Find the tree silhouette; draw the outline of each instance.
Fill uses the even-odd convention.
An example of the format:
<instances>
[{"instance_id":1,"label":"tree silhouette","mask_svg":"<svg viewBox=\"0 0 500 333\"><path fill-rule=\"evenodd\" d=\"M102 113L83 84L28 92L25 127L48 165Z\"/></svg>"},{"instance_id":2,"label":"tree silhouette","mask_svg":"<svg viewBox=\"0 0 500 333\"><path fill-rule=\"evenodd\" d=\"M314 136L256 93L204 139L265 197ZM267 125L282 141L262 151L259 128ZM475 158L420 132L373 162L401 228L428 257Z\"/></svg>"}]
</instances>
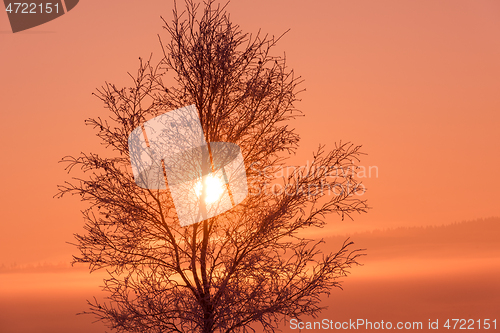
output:
<instances>
[{"instance_id":1,"label":"tree silhouette","mask_svg":"<svg viewBox=\"0 0 500 333\"><path fill-rule=\"evenodd\" d=\"M301 234L305 228L324 226L327 215L335 213L342 217L367 210L366 202L353 195L359 185L354 175L360 154L359 147L341 142L328 152L321 146L314 154L307 168L286 168L286 160L298 147L299 137L289 125L289 121L302 115L295 107L300 80L286 65L285 58L269 54L280 38L246 34L230 20L225 6L218 6L211 0L200 5L188 0L182 13L175 8L172 22L164 23L171 41L165 45L159 40L165 56L154 66L150 60L142 60L131 87L123 88L107 83L95 93L111 114L107 117L86 120L108 149L108 157L92 153L63 158L69 172L78 167L86 174L59 186L58 196L77 194L90 205L84 212L85 233L75 235L80 254L74 257L74 263L88 263L91 271L106 269L110 276L104 280L107 302L89 301L90 312L119 332L250 332L260 324L266 332L274 332L282 319L317 314L321 311L320 297L341 286L338 279L345 276L360 254L352 249L348 240L334 253L323 254L318 247L321 241L304 238ZM243 202L225 213L186 227L180 226L169 190L144 189L136 185L131 171L128 140L131 131L150 119L168 111L192 104L196 105L207 142L230 142L240 146L246 167L249 193ZM172 84L163 83L170 77Z\"/></svg>"}]
</instances>

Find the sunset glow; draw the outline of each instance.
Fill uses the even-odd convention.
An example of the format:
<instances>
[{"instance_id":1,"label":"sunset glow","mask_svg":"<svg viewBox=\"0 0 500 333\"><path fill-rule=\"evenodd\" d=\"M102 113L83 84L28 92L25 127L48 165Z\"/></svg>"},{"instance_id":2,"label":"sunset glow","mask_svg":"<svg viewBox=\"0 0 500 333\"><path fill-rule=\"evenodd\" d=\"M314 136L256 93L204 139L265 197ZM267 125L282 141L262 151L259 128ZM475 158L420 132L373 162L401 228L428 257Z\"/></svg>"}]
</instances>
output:
<instances>
[{"instance_id":1,"label":"sunset glow","mask_svg":"<svg viewBox=\"0 0 500 333\"><path fill-rule=\"evenodd\" d=\"M154 73L165 72L165 53L172 40L165 26L174 20L174 0L133 1L82 1L70 11L68 5L79 0L65 0L64 15L14 34L4 5L0 21L1 123L2 177L0 236L0 333L93 333L116 332L94 315L75 315L90 311L87 301L107 302L102 286L115 283L103 262L70 264L75 256L85 256L76 245L78 233L97 244L88 254L118 262L108 251L113 251L134 263L117 267L115 277L124 284L117 294L134 299L134 290L148 290L136 307L152 318L167 318L170 310L199 301L186 287L183 302L163 303L165 279L197 288L194 276L199 273L203 291L202 264L209 284L228 273L238 254L246 251L245 241L273 239L275 233L261 233L259 218L278 202L284 208L266 219L280 218L279 223L301 223L331 197L352 193L351 199L368 201L368 213L344 215L345 207L332 205L333 213L311 219L312 226L297 232L287 226L292 243L296 237L316 240L320 253L335 253L347 239L358 260L340 281L343 289L334 288L321 301L326 308L318 317L300 313L300 322L330 321L341 323L360 320L375 322L423 322L423 333L439 319L437 333L461 330L442 327L450 319L472 320L475 331L486 320L500 327L500 204L500 153L500 0L384 1L245 1L217 2L229 12L231 22L252 38L274 37L276 44L268 56L286 58L286 71L270 71L282 62L258 62L267 55L243 50L232 59L225 48L199 48L205 67L217 66L219 74L208 76L191 70L199 63L179 59L172 62L188 74L167 70L161 81L147 75L150 61ZM259 132L268 120L246 126L263 111L278 119L280 106L291 102L304 117L278 122L274 133L295 148L281 151L281 139L256 145L251 137L238 134ZM160 189L142 188L135 182L126 136L136 129L141 138L138 160L159 160L156 171L142 174L146 180L164 182ZM318 147L325 155L342 142L360 146L360 157L341 167L332 158L330 169L314 162ZM269 84L280 87L289 68L300 81L298 98L266 96L267 109L257 102ZM93 205L92 196L68 194L56 199L60 186L79 185L91 178L94 193L118 197ZM143 126L158 116L193 103L199 107L193 117L175 119L160 128ZM239 262L254 270L276 269L271 263L279 254L262 245L255 256ZM252 293L251 282L274 283L270 275L250 273L234 275L250 283L230 290L238 298L242 291ZM305 201L324 193L320 203L294 215L288 207L298 201L288 194L304 193ZM151 148L152 142L181 144L188 135L193 144L167 150L168 155L190 163L188 168ZM159 275L157 285L146 279L123 283L129 267L145 267L144 276ZM252 82L227 69L240 63L265 76ZM66 163L58 163L66 156L79 161L86 156L95 172L75 164L69 175ZM179 126L199 117L202 130L194 135ZM255 300L250 298L218 312L224 318ZM300 332L288 319L278 322L283 333ZM318 175L318 181L297 185L300 173ZM185 90L178 84L196 77L204 83ZM230 109L220 102L226 95L243 101ZM92 234L85 227L84 215L102 227ZM120 202L128 202L133 214L119 213ZM290 269L275 273L276 281L294 274ZM132 110L134 117L117 117L114 111ZM178 14L188 15L183 1L176 1ZM255 291L255 299L270 299L263 289ZM211 302L218 293L211 287L204 289ZM174 265L176 249L182 248L180 266ZM114 318L144 319L124 312ZM203 244L209 250L221 249L201 258ZM213 92L213 99L197 95L195 91ZM268 145L277 147L273 154L264 157ZM241 148L228 147L214 148L222 141ZM98 98L107 88L111 93L107 100ZM257 206L256 195L270 199ZM135 245L114 250L115 243L128 244ZM231 153L217 160L212 152ZM114 175L129 177L121 181L110 181ZM200 148L201 144L210 148L211 158ZM275 168L267 165L275 159L282 164ZM293 128L297 136L280 135ZM31 2L16 4L20 11ZM166 173L179 169L178 178ZM101 119L103 123L88 123L89 119ZM165 136L165 127L177 136ZM232 301L229 292L220 300ZM118 227L129 233L113 233ZM255 324L255 333L265 330ZM301 332L323 332L304 328ZM178 273L169 277L171 267ZM186 205L177 208L175 200Z\"/></svg>"},{"instance_id":2,"label":"sunset glow","mask_svg":"<svg viewBox=\"0 0 500 333\"><path fill-rule=\"evenodd\" d=\"M219 200L222 195L224 191L224 185L221 179L213 175L209 175L203 178L203 183L201 180L196 184L195 189L196 195L201 198L203 191L203 187L205 187L206 194L204 200L206 204L211 204Z\"/></svg>"}]
</instances>

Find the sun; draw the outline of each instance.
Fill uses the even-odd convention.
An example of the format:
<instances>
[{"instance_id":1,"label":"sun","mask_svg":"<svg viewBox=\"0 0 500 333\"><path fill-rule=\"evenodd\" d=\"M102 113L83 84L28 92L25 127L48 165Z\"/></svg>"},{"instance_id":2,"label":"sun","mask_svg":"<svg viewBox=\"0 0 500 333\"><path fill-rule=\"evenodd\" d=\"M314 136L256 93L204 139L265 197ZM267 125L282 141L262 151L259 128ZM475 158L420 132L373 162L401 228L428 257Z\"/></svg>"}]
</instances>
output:
<instances>
[{"instance_id":1,"label":"sun","mask_svg":"<svg viewBox=\"0 0 500 333\"><path fill-rule=\"evenodd\" d=\"M206 192L204 200L206 204L210 204L215 202L215 201L219 200L224 191L224 186L223 182L219 178L212 175L207 176L203 177L203 183L201 179L196 185L195 188L196 195L201 198L202 194L204 185L205 187L205 192Z\"/></svg>"}]
</instances>

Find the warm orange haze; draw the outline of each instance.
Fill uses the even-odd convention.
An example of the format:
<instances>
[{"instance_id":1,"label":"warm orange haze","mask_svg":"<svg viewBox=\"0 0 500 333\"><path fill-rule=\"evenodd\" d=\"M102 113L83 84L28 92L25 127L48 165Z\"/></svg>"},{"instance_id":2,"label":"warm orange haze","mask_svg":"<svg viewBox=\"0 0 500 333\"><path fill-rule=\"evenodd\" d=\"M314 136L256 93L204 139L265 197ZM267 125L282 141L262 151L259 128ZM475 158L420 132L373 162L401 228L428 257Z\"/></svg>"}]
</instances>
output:
<instances>
[{"instance_id":1,"label":"warm orange haze","mask_svg":"<svg viewBox=\"0 0 500 333\"><path fill-rule=\"evenodd\" d=\"M354 221L330 215L326 228L307 231L309 237L324 238L324 250L336 250L348 236L368 255L358 260L366 265L353 268L343 284L344 291L334 288L324 304L330 306L316 319L301 317L303 323L319 321L347 322L359 319L375 322L422 322L424 332L437 319L442 330L447 319L473 319L476 326L487 318L499 325L500 231L499 187L500 141L500 1L322 1L315 3L292 1L232 1L228 7L232 20L246 32L261 32L278 35L289 29L274 52L286 53L288 66L305 79L297 106L306 116L290 123L301 136L300 149L289 163L306 166L319 142L331 147L341 140L363 145L359 178L369 191L358 194L372 207L367 214L353 215ZM90 273L84 265L69 266L72 256L77 254L73 234L84 232L80 211L87 207L76 197L55 200L56 186L69 179L58 160L67 155L78 155L81 151L106 152L84 120L90 117L108 116L100 101L90 94L107 82L130 85L129 72L135 74L139 57L158 59L161 55L157 34L163 34L161 16L170 21L173 4L169 1L98 2L94 0L82 2L68 14L38 27L13 34L5 12L0 13L0 94L2 177L0 235L0 332L104 332L105 327L90 316L74 316L87 308L85 300L100 296L103 273ZM220 194L218 181L207 180L211 189L205 201L215 201ZM281 326L284 332L299 332L299 325L286 322Z\"/></svg>"}]
</instances>

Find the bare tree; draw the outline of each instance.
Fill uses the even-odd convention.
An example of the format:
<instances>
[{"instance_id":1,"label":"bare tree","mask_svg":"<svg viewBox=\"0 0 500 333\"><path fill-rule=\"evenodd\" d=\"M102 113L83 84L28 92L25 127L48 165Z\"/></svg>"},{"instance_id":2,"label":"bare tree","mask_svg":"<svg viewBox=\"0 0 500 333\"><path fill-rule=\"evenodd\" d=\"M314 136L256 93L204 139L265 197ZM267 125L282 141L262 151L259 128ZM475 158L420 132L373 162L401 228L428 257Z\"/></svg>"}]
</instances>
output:
<instances>
[{"instance_id":1,"label":"bare tree","mask_svg":"<svg viewBox=\"0 0 500 333\"><path fill-rule=\"evenodd\" d=\"M305 228L324 226L327 215L335 213L342 217L367 210L366 202L353 194L357 189L355 170L361 154L357 145L339 143L328 153L321 146L313 155L308 168L286 168L290 172L281 176L286 160L298 148L299 138L288 122L302 114L295 108L300 80L286 65L285 58L269 54L280 38L246 34L230 20L225 7L208 0L201 6L188 0L182 13L174 9L172 22L164 22L170 41L162 47L165 57L157 64L142 60L130 88L120 88L107 83L95 93L111 114L105 118L88 119L86 123L97 130L97 135L109 149L109 155L104 157L93 153L64 158L68 171L78 167L86 173L60 186L58 196L77 193L90 207L83 212L86 233L75 235L80 254L74 257L74 263L88 263L91 271L106 269L110 276L104 281L108 302L89 301L90 312L119 332L251 332L260 324L266 332L274 332L280 320L319 313L321 296L340 286L339 278L344 277L359 255L347 240L336 253L323 254L318 247L321 241L306 239L301 234ZM196 105L207 142L224 141L240 145L247 170L249 194L243 202L225 213L186 227L180 226L169 190L142 189L136 185L130 167L130 159L127 139L132 130L152 118L171 110L191 104ZM172 87L163 82L167 78L174 79Z\"/></svg>"}]
</instances>

